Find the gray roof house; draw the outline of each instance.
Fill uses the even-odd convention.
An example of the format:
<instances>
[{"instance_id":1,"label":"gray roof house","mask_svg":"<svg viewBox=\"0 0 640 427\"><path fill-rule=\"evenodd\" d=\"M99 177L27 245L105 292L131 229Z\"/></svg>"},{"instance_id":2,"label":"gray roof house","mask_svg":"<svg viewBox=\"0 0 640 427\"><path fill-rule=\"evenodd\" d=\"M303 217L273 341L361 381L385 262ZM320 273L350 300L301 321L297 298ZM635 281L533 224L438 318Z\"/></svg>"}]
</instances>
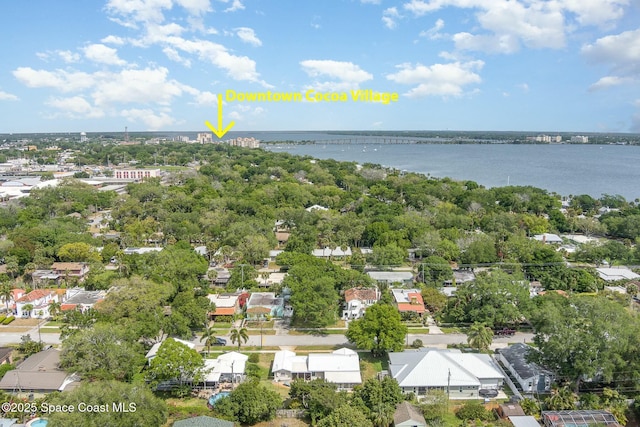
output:
<instances>
[{"instance_id":1,"label":"gray roof house","mask_svg":"<svg viewBox=\"0 0 640 427\"><path fill-rule=\"evenodd\" d=\"M373 280L379 283L385 283L390 285L395 283L399 283L409 286L413 284L413 273L409 271L371 271L367 273Z\"/></svg>"},{"instance_id":2,"label":"gray roof house","mask_svg":"<svg viewBox=\"0 0 640 427\"><path fill-rule=\"evenodd\" d=\"M173 427L234 427L236 423L217 418L206 416L199 416L197 417L189 418L173 422Z\"/></svg>"},{"instance_id":3,"label":"gray roof house","mask_svg":"<svg viewBox=\"0 0 640 427\"><path fill-rule=\"evenodd\" d=\"M501 389L505 378L488 354L464 353L457 350L448 349L444 350L432 348L421 348L420 350L389 353L389 368L391 376L397 380L404 394L411 392L420 397L425 396L429 390L439 390L447 392L451 399L457 399L480 398L479 393L480 389Z\"/></svg>"},{"instance_id":4,"label":"gray roof house","mask_svg":"<svg viewBox=\"0 0 640 427\"><path fill-rule=\"evenodd\" d=\"M394 427L426 427L427 424L425 419L417 408L409 403L405 401L397 405L396 410L394 414Z\"/></svg>"},{"instance_id":5,"label":"gray roof house","mask_svg":"<svg viewBox=\"0 0 640 427\"><path fill-rule=\"evenodd\" d=\"M528 345L521 343L516 344L498 350L498 359L517 381L523 392L545 392L549 391L554 380L553 373L537 364L527 360L528 353L538 350Z\"/></svg>"},{"instance_id":6,"label":"gray roof house","mask_svg":"<svg viewBox=\"0 0 640 427\"><path fill-rule=\"evenodd\" d=\"M69 390L76 387L79 383L79 378L74 375L70 375L62 370L58 367L60 360L60 350L51 347L50 349L34 354L26 359L15 369L7 372L0 381L0 390L3 390L16 393L32 392L39 393L47 393L57 391Z\"/></svg>"}]
</instances>

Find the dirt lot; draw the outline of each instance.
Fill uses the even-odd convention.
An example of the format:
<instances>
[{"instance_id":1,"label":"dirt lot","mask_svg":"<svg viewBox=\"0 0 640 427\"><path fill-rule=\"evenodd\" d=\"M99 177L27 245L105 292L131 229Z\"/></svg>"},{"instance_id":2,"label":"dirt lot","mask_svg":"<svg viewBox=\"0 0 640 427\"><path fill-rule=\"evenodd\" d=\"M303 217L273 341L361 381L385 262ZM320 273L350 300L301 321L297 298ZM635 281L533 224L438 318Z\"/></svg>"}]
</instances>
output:
<instances>
[{"instance_id":1,"label":"dirt lot","mask_svg":"<svg viewBox=\"0 0 640 427\"><path fill-rule=\"evenodd\" d=\"M299 419L291 418L285 418L283 419L276 419L271 421L259 423L254 426L256 427L307 427L310 425Z\"/></svg>"}]
</instances>

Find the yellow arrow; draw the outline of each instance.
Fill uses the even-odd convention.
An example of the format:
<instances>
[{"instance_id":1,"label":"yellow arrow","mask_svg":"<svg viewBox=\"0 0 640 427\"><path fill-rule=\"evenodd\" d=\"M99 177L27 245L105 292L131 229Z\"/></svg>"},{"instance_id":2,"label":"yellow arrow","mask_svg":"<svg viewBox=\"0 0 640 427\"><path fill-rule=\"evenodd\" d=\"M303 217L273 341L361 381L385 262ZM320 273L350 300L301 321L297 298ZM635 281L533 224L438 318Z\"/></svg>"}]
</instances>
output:
<instances>
[{"instance_id":1,"label":"yellow arrow","mask_svg":"<svg viewBox=\"0 0 640 427\"><path fill-rule=\"evenodd\" d=\"M218 106L217 110L218 114L218 128L214 127L209 121L205 121L206 126L219 138L222 138L235 124L234 120L228 124L226 128L223 129L222 108L222 94L218 94L217 98L218 100Z\"/></svg>"}]
</instances>

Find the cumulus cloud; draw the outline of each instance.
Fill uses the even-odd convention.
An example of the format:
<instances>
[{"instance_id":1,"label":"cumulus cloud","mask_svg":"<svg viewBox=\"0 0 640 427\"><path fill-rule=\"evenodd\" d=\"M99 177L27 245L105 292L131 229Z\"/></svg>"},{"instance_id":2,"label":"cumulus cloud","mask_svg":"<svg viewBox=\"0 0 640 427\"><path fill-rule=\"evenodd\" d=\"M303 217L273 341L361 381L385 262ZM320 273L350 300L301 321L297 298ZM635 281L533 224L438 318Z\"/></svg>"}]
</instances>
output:
<instances>
[{"instance_id":1,"label":"cumulus cloud","mask_svg":"<svg viewBox=\"0 0 640 427\"><path fill-rule=\"evenodd\" d=\"M622 73L640 73L640 29L630 31L626 31L619 34L605 36L595 41L594 43L583 46L581 51L589 61L596 63L604 63L610 65L612 69L616 70Z\"/></svg>"},{"instance_id":2,"label":"cumulus cloud","mask_svg":"<svg viewBox=\"0 0 640 427\"><path fill-rule=\"evenodd\" d=\"M190 68L191 64L191 60L181 57L177 50L174 49L170 47L164 47L163 52L170 60L183 64L185 67Z\"/></svg>"},{"instance_id":3,"label":"cumulus cloud","mask_svg":"<svg viewBox=\"0 0 640 427\"><path fill-rule=\"evenodd\" d=\"M419 64L414 65L407 63L398 65L399 72L387 76L388 79L397 83L415 86L404 95L410 97L423 97L427 96L458 97L464 95L464 87L473 84L481 83L481 78L477 73L484 65L484 61L479 61L458 62L443 64L434 64L430 66Z\"/></svg>"},{"instance_id":4,"label":"cumulus cloud","mask_svg":"<svg viewBox=\"0 0 640 427\"><path fill-rule=\"evenodd\" d=\"M623 16L625 6L629 5L629 0L512 0L508 1L498 0L411 0L402 4L405 10L418 17L449 7L474 10L479 29L472 32L462 32L454 35L453 40L457 49L509 54L518 51L522 45L531 48L543 48L560 49L566 45L567 34L577 26L589 25L608 26Z\"/></svg>"},{"instance_id":5,"label":"cumulus cloud","mask_svg":"<svg viewBox=\"0 0 640 427\"><path fill-rule=\"evenodd\" d=\"M0 90L0 100L16 101L20 99L15 95Z\"/></svg>"},{"instance_id":6,"label":"cumulus cloud","mask_svg":"<svg viewBox=\"0 0 640 427\"><path fill-rule=\"evenodd\" d=\"M110 36L105 37L100 40L103 43L105 43L117 45L121 45L125 44L125 40L121 37L112 35L108 35Z\"/></svg>"},{"instance_id":7,"label":"cumulus cloud","mask_svg":"<svg viewBox=\"0 0 640 427\"><path fill-rule=\"evenodd\" d=\"M590 91L595 91L607 89L618 86L635 82L634 79L629 77L610 76L606 76L599 79L596 83L592 84L589 88Z\"/></svg>"},{"instance_id":8,"label":"cumulus cloud","mask_svg":"<svg viewBox=\"0 0 640 427\"><path fill-rule=\"evenodd\" d=\"M119 58L117 53L117 49L109 47L103 44L90 44L82 49L84 53L86 58L94 62L100 63L108 65L116 65L121 66L126 64L126 61Z\"/></svg>"},{"instance_id":9,"label":"cumulus cloud","mask_svg":"<svg viewBox=\"0 0 640 427\"><path fill-rule=\"evenodd\" d=\"M20 67L13 71L13 75L22 83L28 87L33 88L54 88L62 92L73 92L89 88L94 85L94 78L90 73L61 70L59 69L53 71L41 70L36 70L30 67Z\"/></svg>"},{"instance_id":10,"label":"cumulus cloud","mask_svg":"<svg viewBox=\"0 0 640 427\"><path fill-rule=\"evenodd\" d=\"M317 78L328 78L332 80L321 82L317 81L307 87L320 91L343 91L358 88L361 83L373 79L373 75L361 69L358 65L348 62L329 60L305 60L300 62L301 67L310 77Z\"/></svg>"},{"instance_id":11,"label":"cumulus cloud","mask_svg":"<svg viewBox=\"0 0 640 427\"><path fill-rule=\"evenodd\" d=\"M47 101L46 104L57 109L62 110L62 115L72 118L98 118L104 116L104 111L91 105L87 100L80 96L72 96L74 97L60 98L52 98Z\"/></svg>"},{"instance_id":12,"label":"cumulus cloud","mask_svg":"<svg viewBox=\"0 0 640 427\"><path fill-rule=\"evenodd\" d=\"M223 11L226 12L234 12L236 11L245 9L245 7L241 1L242 0L232 0L230 6ZM227 3L230 1L228 0L222 0L223 2Z\"/></svg>"},{"instance_id":13,"label":"cumulus cloud","mask_svg":"<svg viewBox=\"0 0 640 427\"><path fill-rule=\"evenodd\" d=\"M261 46L262 44L261 40L257 37L253 29L246 27L240 27L235 29L237 36L244 42L250 44L254 46Z\"/></svg>"},{"instance_id":14,"label":"cumulus cloud","mask_svg":"<svg viewBox=\"0 0 640 427\"><path fill-rule=\"evenodd\" d=\"M75 63L80 61L81 57L77 52L73 52L68 50L54 50L56 51L39 52L35 55L42 60L47 61L58 58L62 59L66 63Z\"/></svg>"}]
</instances>

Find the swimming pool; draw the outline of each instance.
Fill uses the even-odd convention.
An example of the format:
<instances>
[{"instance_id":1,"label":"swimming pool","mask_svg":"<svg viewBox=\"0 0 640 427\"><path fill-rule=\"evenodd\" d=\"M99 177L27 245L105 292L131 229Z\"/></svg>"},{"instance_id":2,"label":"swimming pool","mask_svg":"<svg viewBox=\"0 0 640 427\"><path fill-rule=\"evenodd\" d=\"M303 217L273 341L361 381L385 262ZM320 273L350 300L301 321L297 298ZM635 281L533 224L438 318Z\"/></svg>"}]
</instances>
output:
<instances>
[{"instance_id":1,"label":"swimming pool","mask_svg":"<svg viewBox=\"0 0 640 427\"><path fill-rule=\"evenodd\" d=\"M25 427L46 427L48 423L48 420L41 418L35 418L26 423Z\"/></svg>"},{"instance_id":2,"label":"swimming pool","mask_svg":"<svg viewBox=\"0 0 640 427\"><path fill-rule=\"evenodd\" d=\"M220 392L211 396L208 401L209 405L214 406L217 401L222 398L230 395L230 392L222 391L224 392Z\"/></svg>"}]
</instances>

